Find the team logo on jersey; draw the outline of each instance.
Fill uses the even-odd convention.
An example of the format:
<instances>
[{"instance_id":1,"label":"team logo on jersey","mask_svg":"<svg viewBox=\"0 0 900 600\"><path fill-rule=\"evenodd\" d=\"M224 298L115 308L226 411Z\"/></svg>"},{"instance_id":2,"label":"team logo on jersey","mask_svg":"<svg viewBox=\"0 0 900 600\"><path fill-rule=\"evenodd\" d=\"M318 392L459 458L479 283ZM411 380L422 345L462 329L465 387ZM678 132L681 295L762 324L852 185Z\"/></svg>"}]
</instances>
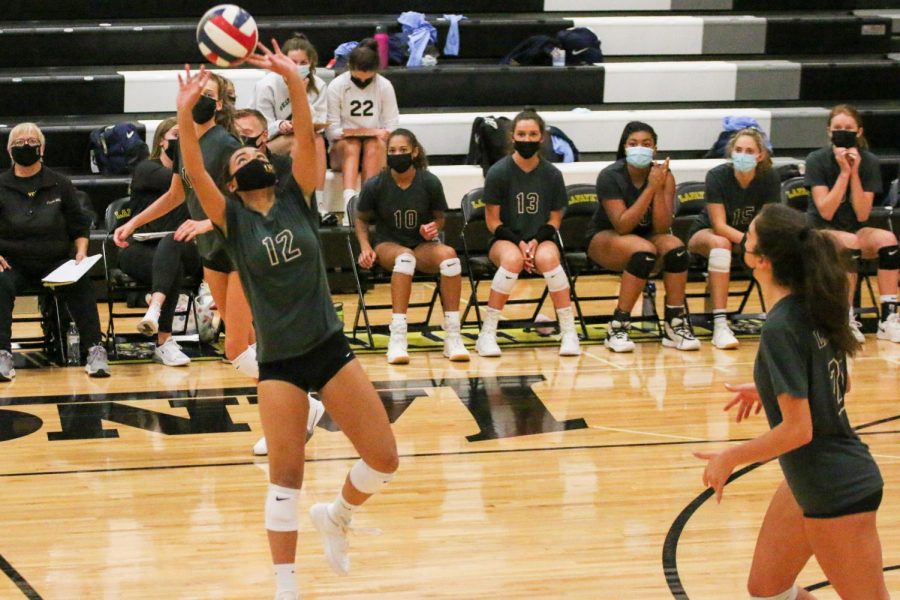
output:
<instances>
[{"instance_id":1,"label":"team logo on jersey","mask_svg":"<svg viewBox=\"0 0 900 600\"><path fill-rule=\"evenodd\" d=\"M818 330L813 330L813 335L816 341L819 350L824 349L829 343L827 338Z\"/></svg>"}]
</instances>

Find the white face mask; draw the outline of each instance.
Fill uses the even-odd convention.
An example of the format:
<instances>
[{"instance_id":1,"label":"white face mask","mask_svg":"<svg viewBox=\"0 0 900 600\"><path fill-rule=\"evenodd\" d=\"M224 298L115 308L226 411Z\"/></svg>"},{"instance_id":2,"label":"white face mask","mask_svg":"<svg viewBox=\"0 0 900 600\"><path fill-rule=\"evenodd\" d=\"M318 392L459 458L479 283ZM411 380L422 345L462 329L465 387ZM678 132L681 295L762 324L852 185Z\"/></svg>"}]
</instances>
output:
<instances>
[{"instance_id":1,"label":"white face mask","mask_svg":"<svg viewBox=\"0 0 900 600\"><path fill-rule=\"evenodd\" d=\"M735 152L732 155L732 160L735 171L745 173L751 172L755 170L757 165L758 160L756 154Z\"/></svg>"},{"instance_id":2,"label":"white face mask","mask_svg":"<svg viewBox=\"0 0 900 600\"><path fill-rule=\"evenodd\" d=\"M310 66L308 65L298 65L297 68L298 73L300 77L304 79L308 77L310 72Z\"/></svg>"},{"instance_id":3,"label":"white face mask","mask_svg":"<svg viewBox=\"0 0 900 600\"><path fill-rule=\"evenodd\" d=\"M640 146L625 147L625 157L627 163L637 168L644 168L650 165L652 161L654 152L652 148Z\"/></svg>"}]
</instances>

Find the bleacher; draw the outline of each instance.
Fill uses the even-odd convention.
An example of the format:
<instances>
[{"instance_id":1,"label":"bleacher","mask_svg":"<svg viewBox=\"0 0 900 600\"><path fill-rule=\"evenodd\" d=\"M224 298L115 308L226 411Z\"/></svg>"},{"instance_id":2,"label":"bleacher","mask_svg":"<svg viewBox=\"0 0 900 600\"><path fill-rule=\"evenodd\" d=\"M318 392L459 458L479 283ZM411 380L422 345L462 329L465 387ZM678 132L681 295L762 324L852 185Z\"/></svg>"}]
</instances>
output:
<instances>
[{"instance_id":1,"label":"bleacher","mask_svg":"<svg viewBox=\"0 0 900 600\"><path fill-rule=\"evenodd\" d=\"M441 57L436 68L392 67L384 73L394 84L401 110L401 124L417 132L454 207L465 192L482 183L480 168L464 164L472 121L478 115L513 113L525 105L537 106L549 123L564 130L581 150L583 162L562 166L567 183L591 182L612 157L624 123L640 118L658 130L660 152L673 158L673 171L679 181L700 179L713 162L700 160L719 134L723 115L751 115L769 132L779 160L796 161L826 142L826 115L831 104L848 101L861 109L872 148L882 159L885 184L896 177L900 151L900 57L897 53L900 15L892 0L788 0L775 4L758 0L523 0L514 4L471 0L360 3L361 12L347 13L346 4L313 0L247 0L240 3L256 16L263 40L304 30L320 51L319 73L327 80L334 74L322 68L338 43L371 35L378 23L398 31L398 9L424 11L439 31L439 49L446 35L445 12L466 14L460 26L461 50L459 57ZM38 3L11 0L0 30L0 139L5 143L10 127L24 120L36 120L47 134L46 164L70 174L78 187L88 192L99 215L110 201L127 193L128 177L92 174L88 164L88 135L92 129L124 120L137 122L148 139L174 106L175 74L184 62L200 64L193 33L198 17L213 3L199 0L85 3L72 0ZM551 34L571 26L585 26L598 33L606 61L601 65L560 68L501 66L498 60L529 34ZM238 67L225 73L236 83L239 107L248 104L259 70ZM336 210L340 205L338 180L329 172L329 202ZM9 167L9 157L4 153L0 168Z\"/></svg>"}]
</instances>

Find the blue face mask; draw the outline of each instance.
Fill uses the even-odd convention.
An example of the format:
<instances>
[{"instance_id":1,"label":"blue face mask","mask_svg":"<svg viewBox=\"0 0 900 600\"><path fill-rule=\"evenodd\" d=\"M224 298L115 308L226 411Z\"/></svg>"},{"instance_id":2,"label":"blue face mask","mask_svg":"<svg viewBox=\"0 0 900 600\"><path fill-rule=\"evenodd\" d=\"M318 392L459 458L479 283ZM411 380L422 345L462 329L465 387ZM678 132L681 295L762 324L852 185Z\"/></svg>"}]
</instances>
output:
<instances>
[{"instance_id":1,"label":"blue face mask","mask_svg":"<svg viewBox=\"0 0 900 600\"><path fill-rule=\"evenodd\" d=\"M645 168L649 166L653 160L654 150L651 148L641 146L625 147L625 154L626 162L630 165L637 168Z\"/></svg>"},{"instance_id":2,"label":"blue face mask","mask_svg":"<svg viewBox=\"0 0 900 600\"><path fill-rule=\"evenodd\" d=\"M310 72L310 65L298 65L297 70L300 77L304 79L308 77Z\"/></svg>"},{"instance_id":3,"label":"blue face mask","mask_svg":"<svg viewBox=\"0 0 900 600\"><path fill-rule=\"evenodd\" d=\"M732 154L732 159L735 171L743 173L748 173L754 171L757 165L757 157L755 154L741 153L736 152Z\"/></svg>"}]
</instances>

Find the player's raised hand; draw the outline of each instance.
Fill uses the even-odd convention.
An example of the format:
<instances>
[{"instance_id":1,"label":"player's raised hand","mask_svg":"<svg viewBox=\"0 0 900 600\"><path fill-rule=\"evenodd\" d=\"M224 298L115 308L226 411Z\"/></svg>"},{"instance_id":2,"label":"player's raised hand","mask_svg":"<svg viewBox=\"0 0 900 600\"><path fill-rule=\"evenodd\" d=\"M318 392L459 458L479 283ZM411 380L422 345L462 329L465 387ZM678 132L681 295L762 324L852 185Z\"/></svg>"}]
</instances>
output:
<instances>
[{"instance_id":1,"label":"player's raised hand","mask_svg":"<svg viewBox=\"0 0 900 600\"><path fill-rule=\"evenodd\" d=\"M180 73L178 76L179 89L176 98L176 106L179 110L192 108L197 102L204 88L210 77L210 74L203 65L198 72L194 74L191 73L189 65L185 63L185 72L183 77Z\"/></svg>"}]
</instances>

